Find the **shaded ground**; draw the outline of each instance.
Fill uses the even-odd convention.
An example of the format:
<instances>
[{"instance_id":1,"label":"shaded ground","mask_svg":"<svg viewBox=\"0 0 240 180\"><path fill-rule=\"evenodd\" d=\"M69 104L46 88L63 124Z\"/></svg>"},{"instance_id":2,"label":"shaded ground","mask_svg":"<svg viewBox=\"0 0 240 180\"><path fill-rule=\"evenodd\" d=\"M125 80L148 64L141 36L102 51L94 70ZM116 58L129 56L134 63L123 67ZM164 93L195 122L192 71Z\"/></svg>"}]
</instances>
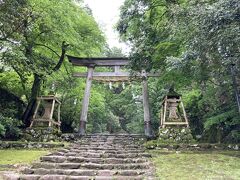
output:
<instances>
[{"instance_id":1,"label":"shaded ground","mask_svg":"<svg viewBox=\"0 0 240 180\"><path fill-rule=\"evenodd\" d=\"M206 180L204 179L213 180L225 179L232 180L236 180L240 179L240 152L232 151L222 151L200 152L181 152L175 151L171 152L167 151L153 150L155 151L150 151L154 157L152 159L155 165L156 169L157 176L162 180L166 179L173 180L177 179L186 180L194 179L195 180Z\"/></svg>"}]
</instances>

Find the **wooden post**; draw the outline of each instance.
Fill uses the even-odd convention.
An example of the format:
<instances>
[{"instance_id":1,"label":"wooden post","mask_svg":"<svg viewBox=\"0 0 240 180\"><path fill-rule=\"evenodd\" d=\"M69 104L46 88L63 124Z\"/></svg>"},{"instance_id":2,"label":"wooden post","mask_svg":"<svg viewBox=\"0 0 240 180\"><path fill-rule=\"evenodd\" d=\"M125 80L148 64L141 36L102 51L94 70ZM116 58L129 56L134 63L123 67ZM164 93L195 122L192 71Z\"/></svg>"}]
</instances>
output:
<instances>
[{"instance_id":1,"label":"wooden post","mask_svg":"<svg viewBox=\"0 0 240 180\"><path fill-rule=\"evenodd\" d=\"M33 116L33 119L35 119L39 108L40 102L41 100L38 99L37 101L37 105Z\"/></svg>"},{"instance_id":2,"label":"wooden post","mask_svg":"<svg viewBox=\"0 0 240 180\"><path fill-rule=\"evenodd\" d=\"M144 116L144 126L145 134L147 137L151 137L153 136L151 126L150 114L149 105L148 90L147 77L146 72L144 69L142 72L142 86L143 100Z\"/></svg>"},{"instance_id":3,"label":"wooden post","mask_svg":"<svg viewBox=\"0 0 240 180\"><path fill-rule=\"evenodd\" d=\"M116 73L120 72L120 66L114 66L114 72Z\"/></svg>"},{"instance_id":4,"label":"wooden post","mask_svg":"<svg viewBox=\"0 0 240 180\"><path fill-rule=\"evenodd\" d=\"M53 117L54 110L55 104L55 99L53 99L53 101L50 115L50 119L54 118Z\"/></svg>"},{"instance_id":5,"label":"wooden post","mask_svg":"<svg viewBox=\"0 0 240 180\"><path fill-rule=\"evenodd\" d=\"M164 110L163 121L163 126L161 127L165 128L166 115L167 107L167 98L165 98L164 106Z\"/></svg>"},{"instance_id":6,"label":"wooden post","mask_svg":"<svg viewBox=\"0 0 240 180\"><path fill-rule=\"evenodd\" d=\"M59 133L60 131L61 120L60 117L60 112L61 104L59 102L58 107L58 125L59 123L58 127Z\"/></svg>"},{"instance_id":7,"label":"wooden post","mask_svg":"<svg viewBox=\"0 0 240 180\"><path fill-rule=\"evenodd\" d=\"M48 119L50 119L49 123L49 127L51 127L53 123L52 124L53 118L53 116L55 104L55 99L53 99L52 108L51 109L50 118Z\"/></svg>"},{"instance_id":8,"label":"wooden post","mask_svg":"<svg viewBox=\"0 0 240 180\"><path fill-rule=\"evenodd\" d=\"M81 136L85 135L86 124L87 120L88 106L89 106L90 94L91 87L93 74L94 70L94 66L92 65L90 66L88 66L88 72L86 82L85 92L82 103L82 107L80 120L79 135Z\"/></svg>"},{"instance_id":9,"label":"wooden post","mask_svg":"<svg viewBox=\"0 0 240 180\"><path fill-rule=\"evenodd\" d=\"M34 113L31 124L30 123L30 128L32 128L34 121L34 120L36 117L39 107L41 100L39 99L37 99L37 105L35 110Z\"/></svg>"},{"instance_id":10,"label":"wooden post","mask_svg":"<svg viewBox=\"0 0 240 180\"><path fill-rule=\"evenodd\" d=\"M163 112L164 106L163 104L161 109L160 116L160 127L162 127L163 123Z\"/></svg>"},{"instance_id":11,"label":"wooden post","mask_svg":"<svg viewBox=\"0 0 240 180\"><path fill-rule=\"evenodd\" d=\"M187 127L189 127L189 123L186 113L183 103L180 97L181 103L181 104L184 116L185 122L187 123Z\"/></svg>"}]
</instances>

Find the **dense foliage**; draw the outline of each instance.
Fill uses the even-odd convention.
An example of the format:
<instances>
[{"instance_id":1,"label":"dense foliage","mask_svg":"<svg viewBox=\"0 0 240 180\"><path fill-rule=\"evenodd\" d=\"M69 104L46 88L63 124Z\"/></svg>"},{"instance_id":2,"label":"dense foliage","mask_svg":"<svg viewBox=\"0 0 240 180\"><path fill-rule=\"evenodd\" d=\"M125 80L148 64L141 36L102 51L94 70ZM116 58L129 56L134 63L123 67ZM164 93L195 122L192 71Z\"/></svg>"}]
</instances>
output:
<instances>
[{"instance_id":1,"label":"dense foliage","mask_svg":"<svg viewBox=\"0 0 240 180\"><path fill-rule=\"evenodd\" d=\"M240 18L240 3L236 0L214 0L188 1L182 0L176 1L154 0L126 0L124 5L121 10L121 18L118 24L118 30L121 34L123 40L130 42L132 46L132 67L138 70L142 69L151 70L159 70L163 73L158 83L159 93L173 84L183 94L183 98L187 108L187 112L190 118L191 127L195 135L200 135L204 139L213 142L240 141L239 136L240 118L236 101L236 97L239 96L239 77L240 63L239 58L240 54L239 50Z\"/></svg>"},{"instance_id":2,"label":"dense foliage","mask_svg":"<svg viewBox=\"0 0 240 180\"><path fill-rule=\"evenodd\" d=\"M16 129L16 133L12 131L12 136L18 137L17 132L21 132L17 128L22 126L21 119L28 126L35 104L36 97L41 95L56 94L62 103L61 110L61 116L62 124L61 128L63 132L73 132L78 130L80 113L85 86L85 79L72 78L72 73L76 71L81 72L85 71L85 68L74 68L64 60L65 53L78 56L117 56L115 57L123 56L121 49L115 48L110 49L106 48L105 37L92 16L91 11L79 1L63 0L64 1L36 0L16 0L14 1L2 1L0 8L0 16L2 24L0 24L1 48L0 56L1 58L1 72L0 76L1 98L1 111L0 130L2 137L11 138L7 137L9 130L7 124ZM94 82L91 91L90 107L89 108L87 130L88 133L104 132L119 132L123 131L132 132L143 132L143 115L141 102L135 103L135 99L132 95L134 91L135 96L140 96L141 92L136 84L138 90L134 90L131 85L127 83L125 89L122 88L122 84L113 84L113 88L109 88L108 84L103 84ZM96 71L110 70L98 68ZM115 91L120 88L119 92Z\"/></svg>"},{"instance_id":3,"label":"dense foliage","mask_svg":"<svg viewBox=\"0 0 240 180\"><path fill-rule=\"evenodd\" d=\"M34 109L37 96L52 93L51 91L60 92L59 96L64 100L64 105L72 107L67 105L70 101L74 101L76 97L81 101L79 94L83 94L84 81L72 79L71 77L72 68L64 59L67 50L70 55L87 56L97 56L102 54L105 47L105 38L90 12L79 2L67 0L60 1L40 0L15 0L13 1L1 1L0 6L0 17L1 21L0 28L0 37L1 45L0 58L1 60L0 65L1 69L0 80L1 88L19 98L19 100L14 100L10 97L5 97L4 101L1 101L2 113L6 118L15 117L14 113L6 113L11 111L11 104L12 102L23 101L25 105L25 112L21 114L24 115L16 117L24 120L25 125L29 125L30 119ZM61 112L67 116L69 108ZM58 90L53 89L54 85ZM73 111L78 108L70 109ZM66 96L65 92L69 92ZM69 120L66 117L66 122ZM12 109L15 109L13 105Z\"/></svg>"}]
</instances>

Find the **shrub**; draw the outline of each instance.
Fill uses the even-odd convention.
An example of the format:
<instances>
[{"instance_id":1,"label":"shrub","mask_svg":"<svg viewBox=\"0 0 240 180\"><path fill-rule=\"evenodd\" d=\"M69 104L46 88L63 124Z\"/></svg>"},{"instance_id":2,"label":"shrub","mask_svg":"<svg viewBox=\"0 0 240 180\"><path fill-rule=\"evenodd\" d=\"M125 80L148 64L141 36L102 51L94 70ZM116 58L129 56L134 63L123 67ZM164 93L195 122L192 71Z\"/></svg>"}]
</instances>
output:
<instances>
[{"instance_id":1,"label":"shrub","mask_svg":"<svg viewBox=\"0 0 240 180\"><path fill-rule=\"evenodd\" d=\"M16 139L20 137L21 133L21 131L19 127L23 124L22 123L20 120L14 118L8 117L6 117L1 114L0 115L0 135L2 138L11 139Z\"/></svg>"},{"instance_id":2,"label":"shrub","mask_svg":"<svg viewBox=\"0 0 240 180\"><path fill-rule=\"evenodd\" d=\"M150 141L146 141L148 142L144 143L144 147L148 149L155 149L158 145L158 140L152 140Z\"/></svg>"},{"instance_id":3,"label":"shrub","mask_svg":"<svg viewBox=\"0 0 240 180\"><path fill-rule=\"evenodd\" d=\"M3 125L1 123L0 125L0 136L4 136L6 131Z\"/></svg>"},{"instance_id":4,"label":"shrub","mask_svg":"<svg viewBox=\"0 0 240 180\"><path fill-rule=\"evenodd\" d=\"M239 123L240 121L240 117L236 109L231 109L231 110L221 113L218 114L207 119L206 120L204 124L205 132L205 136L209 137L208 138L208 142L219 142L230 143L228 142L235 143L239 143L240 141L240 133L239 129L240 125Z\"/></svg>"}]
</instances>

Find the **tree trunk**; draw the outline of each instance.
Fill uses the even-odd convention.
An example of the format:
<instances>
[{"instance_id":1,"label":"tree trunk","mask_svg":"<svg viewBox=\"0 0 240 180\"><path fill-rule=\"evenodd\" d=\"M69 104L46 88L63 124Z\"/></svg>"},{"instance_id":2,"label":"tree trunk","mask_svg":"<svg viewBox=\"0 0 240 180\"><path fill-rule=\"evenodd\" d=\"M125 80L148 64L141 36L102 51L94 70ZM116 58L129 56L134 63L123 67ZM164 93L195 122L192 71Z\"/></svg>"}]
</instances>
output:
<instances>
[{"instance_id":1,"label":"tree trunk","mask_svg":"<svg viewBox=\"0 0 240 180\"><path fill-rule=\"evenodd\" d=\"M25 111L22 118L24 123L26 127L29 127L31 123L31 119L33 115L36 103L36 99L40 90L41 86L42 79L41 78L38 74L34 74L34 81L31 89L31 93L29 102Z\"/></svg>"},{"instance_id":2,"label":"tree trunk","mask_svg":"<svg viewBox=\"0 0 240 180\"><path fill-rule=\"evenodd\" d=\"M235 96L236 98L236 102L238 109L239 115L240 113L240 96L239 95L237 82L235 74L235 64L232 64L231 67L232 83L233 87Z\"/></svg>"},{"instance_id":3,"label":"tree trunk","mask_svg":"<svg viewBox=\"0 0 240 180\"><path fill-rule=\"evenodd\" d=\"M26 127L28 127L30 126L32 117L34 113L36 103L36 99L39 94L41 88L41 84L43 80L43 78L39 75L35 73L34 76L34 81L31 90L31 94L29 100L29 102L25 111L23 114L22 118L24 123ZM67 43L64 41L62 43L62 51L60 56L58 62L55 67L52 68L52 71L48 71L50 72L49 74L50 76L52 72L56 72L57 71L61 68L62 64L63 63L67 48L68 48L69 44L65 44ZM29 54L32 54L32 46L30 46L26 48L26 56L29 56Z\"/></svg>"}]
</instances>

